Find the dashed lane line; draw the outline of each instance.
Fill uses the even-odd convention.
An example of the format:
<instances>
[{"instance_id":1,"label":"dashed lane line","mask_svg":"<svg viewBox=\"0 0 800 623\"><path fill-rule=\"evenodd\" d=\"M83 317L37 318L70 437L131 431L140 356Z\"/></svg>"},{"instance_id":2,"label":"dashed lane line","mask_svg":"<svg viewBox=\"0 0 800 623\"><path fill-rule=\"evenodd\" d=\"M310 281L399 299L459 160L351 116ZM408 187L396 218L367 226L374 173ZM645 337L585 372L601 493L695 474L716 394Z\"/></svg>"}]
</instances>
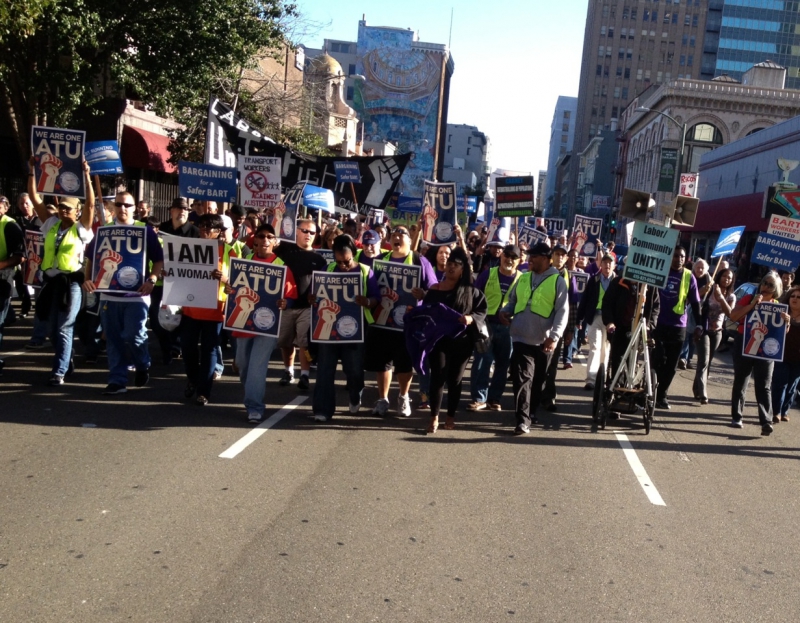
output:
<instances>
[{"instance_id":1,"label":"dashed lane line","mask_svg":"<svg viewBox=\"0 0 800 623\"><path fill-rule=\"evenodd\" d=\"M219 458L233 459L258 439L271 428L308 399L308 396L298 396L276 412L266 420L248 433L222 453Z\"/></svg>"},{"instance_id":2,"label":"dashed lane line","mask_svg":"<svg viewBox=\"0 0 800 623\"><path fill-rule=\"evenodd\" d=\"M623 451L625 456L635 475L651 503L655 505L667 506L647 473L626 435L622 433L614 433Z\"/></svg>"}]
</instances>

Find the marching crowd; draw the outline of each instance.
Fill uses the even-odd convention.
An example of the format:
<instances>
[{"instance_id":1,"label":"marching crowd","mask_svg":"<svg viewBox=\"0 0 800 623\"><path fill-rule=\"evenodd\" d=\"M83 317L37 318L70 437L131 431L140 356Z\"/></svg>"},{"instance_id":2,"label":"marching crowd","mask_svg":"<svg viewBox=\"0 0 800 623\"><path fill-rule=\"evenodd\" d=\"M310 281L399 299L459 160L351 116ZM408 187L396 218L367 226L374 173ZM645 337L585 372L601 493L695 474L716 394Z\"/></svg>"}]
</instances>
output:
<instances>
[{"instance_id":1,"label":"marching crowd","mask_svg":"<svg viewBox=\"0 0 800 623\"><path fill-rule=\"evenodd\" d=\"M517 436L529 433L539 408L558 412L557 370L570 369L583 344L588 344L585 390L607 382L619 366L629 342L642 286L621 276L612 242L602 247L595 258L582 257L561 235L528 247L516 244L513 232L483 227L465 233L456 227L456 244L425 248L417 223L368 224L351 219L298 218L296 243L278 242L271 217L235 204L222 215L214 202L174 199L166 222L153 218L149 205L122 191L110 202L95 201L95 191L86 166L87 202L62 197L56 205L46 204L36 191L35 173L29 176L28 192L19 195L13 211L7 198L0 196L0 349L3 326L12 322L11 296L16 290L23 318L35 310L28 349L41 349L49 338L54 350L49 385L61 386L75 369L74 338L81 342L84 365L96 365L104 344L109 369L105 396L126 393L132 371L135 387L148 385L151 365L148 329L157 342L164 366L181 357L186 373L185 398L201 406L211 401L214 383L224 371L223 345L233 348L232 368L239 374L248 421L258 424L264 417L268 367L274 350L279 349L284 367L278 383L313 392L312 415L316 421L329 421L336 412L335 374L339 362L346 378L350 414L360 411L366 374L374 374L378 397L371 412L378 417L389 414L392 379L397 381L396 413L404 418L412 415L412 378L418 373L417 407L430 413L427 433L436 433L446 396L444 428L455 428L465 371L472 359L468 410L499 410L510 378ZM693 395L700 405L708 404L709 366L725 340L725 319L739 323L732 346L734 379L731 398L731 426L742 428L746 389L752 376L762 434L769 436L775 423L787 420L800 380L800 286L794 286L794 273L765 273L754 293L735 300L735 272L724 262L712 276L706 261L698 259L688 268L685 248L675 247L666 287L648 290L642 314L651 340L651 362L658 379L656 408L670 410L669 393L677 369L695 369ZM182 307L178 329L160 323L163 255L158 233L218 241L220 264L212 276L220 281L216 309ZM287 266L285 286L278 305L282 315L279 337L255 336L223 327L231 256ZM356 298L369 324L363 344L316 343L309 339L312 308L331 304L311 293L312 272L326 271L360 274L362 295ZM92 275L94 233L101 224L137 225L146 227L147 276L135 293L96 293ZM789 305L784 361L775 363L742 355L742 319L764 301ZM405 333L373 323L394 304L371 270L375 259L419 266L422 277L413 294L419 305L407 311ZM25 283L27 257L24 231L43 232L42 287L33 292ZM333 262L327 261L320 250L332 252ZM425 347L414 342L424 333Z\"/></svg>"}]
</instances>

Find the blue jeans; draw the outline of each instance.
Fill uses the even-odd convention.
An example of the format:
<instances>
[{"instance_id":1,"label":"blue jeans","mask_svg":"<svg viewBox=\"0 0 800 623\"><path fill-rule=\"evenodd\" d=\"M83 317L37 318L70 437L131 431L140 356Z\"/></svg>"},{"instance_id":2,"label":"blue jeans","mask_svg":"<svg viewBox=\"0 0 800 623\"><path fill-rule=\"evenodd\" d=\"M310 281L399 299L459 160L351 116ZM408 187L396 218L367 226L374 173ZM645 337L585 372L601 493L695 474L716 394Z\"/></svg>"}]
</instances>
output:
<instances>
[{"instance_id":1,"label":"blue jeans","mask_svg":"<svg viewBox=\"0 0 800 623\"><path fill-rule=\"evenodd\" d=\"M217 349L219 345L219 337L223 322L215 322L211 320L199 320L183 315L180 328L183 356L187 377L190 384L194 385L198 396L209 398L213 384L213 376L217 362Z\"/></svg>"},{"instance_id":2,"label":"blue jeans","mask_svg":"<svg viewBox=\"0 0 800 623\"><path fill-rule=\"evenodd\" d=\"M317 371L313 397L313 415L323 415L328 419L332 419L336 406L335 379L337 364L341 360L343 370L347 379L350 405L360 404L362 392L364 387L364 344L320 344L317 356Z\"/></svg>"},{"instance_id":3,"label":"blue jeans","mask_svg":"<svg viewBox=\"0 0 800 623\"><path fill-rule=\"evenodd\" d=\"M474 353L471 378L471 397L474 402L500 402L507 382L509 365L512 353L512 344L509 327L505 326L500 323L489 322L489 328L492 333L492 338L489 350L485 353ZM490 372L493 361L495 366L494 373L490 381Z\"/></svg>"},{"instance_id":4,"label":"blue jeans","mask_svg":"<svg viewBox=\"0 0 800 623\"><path fill-rule=\"evenodd\" d=\"M773 369L772 388L772 412L773 416L785 416L791 407L794 400L798 385L800 382L800 363L796 363L776 362Z\"/></svg>"},{"instance_id":5,"label":"blue jeans","mask_svg":"<svg viewBox=\"0 0 800 623\"><path fill-rule=\"evenodd\" d=\"M80 310L82 302L82 291L79 283L71 283L69 305L65 311L59 311L59 301L54 300L49 314L49 327L51 339L55 350L55 356L52 371L52 375L64 376L68 370L72 355L73 339L76 319Z\"/></svg>"},{"instance_id":6,"label":"blue jeans","mask_svg":"<svg viewBox=\"0 0 800 623\"><path fill-rule=\"evenodd\" d=\"M255 336L247 338L236 338L236 355L235 360L239 370L239 377L244 389L244 405L248 414L255 413L262 416L265 408L264 397L266 378L271 355L277 344L277 337Z\"/></svg>"},{"instance_id":7,"label":"blue jeans","mask_svg":"<svg viewBox=\"0 0 800 623\"><path fill-rule=\"evenodd\" d=\"M696 326L693 315L689 313L687 320L686 338L685 339L680 354L680 359L683 359L689 362L695 354L695 345L693 337L693 333Z\"/></svg>"},{"instance_id":8,"label":"blue jeans","mask_svg":"<svg viewBox=\"0 0 800 623\"><path fill-rule=\"evenodd\" d=\"M151 364L146 327L148 312L148 305L141 301L118 302L114 301L102 301L101 306L101 321L105 333L109 371L108 384L128 385L128 365L134 365L137 371L149 370Z\"/></svg>"},{"instance_id":9,"label":"blue jeans","mask_svg":"<svg viewBox=\"0 0 800 623\"><path fill-rule=\"evenodd\" d=\"M572 363L573 356L578 349L579 331L574 331L572 339L569 344L564 345L563 355L562 359L564 363Z\"/></svg>"}]
</instances>

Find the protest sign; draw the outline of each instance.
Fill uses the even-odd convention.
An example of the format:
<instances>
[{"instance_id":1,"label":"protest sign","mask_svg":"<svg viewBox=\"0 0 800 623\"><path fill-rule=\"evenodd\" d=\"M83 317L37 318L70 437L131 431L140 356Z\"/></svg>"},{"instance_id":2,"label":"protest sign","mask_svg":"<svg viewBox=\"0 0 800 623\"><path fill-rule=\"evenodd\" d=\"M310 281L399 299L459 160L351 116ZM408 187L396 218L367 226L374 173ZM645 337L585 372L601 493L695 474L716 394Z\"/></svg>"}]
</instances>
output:
<instances>
[{"instance_id":1,"label":"protest sign","mask_svg":"<svg viewBox=\"0 0 800 623\"><path fill-rule=\"evenodd\" d=\"M456 242L455 226L457 222L456 215L456 184L451 182L434 182L426 180L423 200L422 223L422 240L433 246L439 246Z\"/></svg>"},{"instance_id":2,"label":"protest sign","mask_svg":"<svg viewBox=\"0 0 800 623\"><path fill-rule=\"evenodd\" d=\"M305 186L305 182L299 182L286 192L283 204L274 210L273 220L274 226L279 240L296 243L296 223L302 202Z\"/></svg>"},{"instance_id":3,"label":"protest sign","mask_svg":"<svg viewBox=\"0 0 800 623\"><path fill-rule=\"evenodd\" d=\"M39 231L25 230L25 245L26 261L23 267L24 271L24 275L23 282L27 285L35 287L41 287L42 283L42 272L40 268L44 253L44 233Z\"/></svg>"},{"instance_id":4,"label":"protest sign","mask_svg":"<svg viewBox=\"0 0 800 623\"><path fill-rule=\"evenodd\" d=\"M231 258L230 267L229 283L234 292L229 295L226 302L225 317L225 327L240 332L258 336L278 337L280 328L281 312L278 307L278 301L283 298L286 275L287 270L286 266L265 262Z\"/></svg>"},{"instance_id":5,"label":"protest sign","mask_svg":"<svg viewBox=\"0 0 800 623\"><path fill-rule=\"evenodd\" d=\"M589 273L572 271L570 274L574 281L575 287L574 300L570 300L570 304L578 305L580 302L584 292L590 276Z\"/></svg>"},{"instance_id":6,"label":"protest sign","mask_svg":"<svg viewBox=\"0 0 800 623\"><path fill-rule=\"evenodd\" d=\"M475 214L477 210L478 199L476 196L466 195L461 195L458 199L458 210L465 212L468 214Z\"/></svg>"},{"instance_id":7,"label":"protest sign","mask_svg":"<svg viewBox=\"0 0 800 623\"><path fill-rule=\"evenodd\" d=\"M528 216L535 213L534 200L534 184L532 176L523 176L521 177L497 177L495 181L496 198L495 215L501 217Z\"/></svg>"},{"instance_id":8,"label":"protest sign","mask_svg":"<svg viewBox=\"0 0 800 623\"><path fill-rule=\"evenodd\" d=\"M363 343L365 332L363 308L355 302L356 296L362 296L362 275L360 271L354 272L332 272L314 271L312 275L312 288L316 301L311 313L311 341L319 343Z\"/></svg>"},{"instance_id":9,"label":"protest sign","mask_svg":"<svg viewBox=\"0 0 800 623\"><path fill-rule=\"evenodd\" d=\"M545 228L547 229L548 235L559 234L565 229L565 219L561 218L543 218Z\"/></svg>"},{"instance_id":10,"label":"protest sign","mask_svg":"<svg viewBox=\"0 0 800 623\"><path fill-rule=\"evenodd\" d=\"M383 224L385 216L384 210L376 209L370 209L367 218L367 224L371 226L378 224Z\"/></svg>"},{"instance_id":11,"label":"protest sign","mask_svg":"<svg viewBox=\"0 0 800 623\"><path fill-rule=\"evenodd\" d=\"M721 230L717 243L710 257L714 258L730 254L734 252L745 229L745 226L737 226Z\"/></svg>"},{"instance_id":12,"label":"protest sign","mask_svg":"<svg viewBox=\"0 0 800 623\"><path fill-rule=\"evenodd\" d=\"M323 257L328 264L334 262L334 253L332 249L315 249L315 253Z\"/></svg>"},{"instance_id":13,"label":"protest sign","mask_svg":"<svg viewBox=\"0 0 800 623\"><path fill-rule=\"evenodd\" d=\"M786 323L781 313L788 313L788 305L762 302L755 307L746 317L744 323L743 348L742 356L779 362L783 361L786 332Z\"/></svg>"},{"instance_id":14,"label":"protest sign","mask_svg":"<svg viewBox=\"0 0 800 623\"><path fill-rule=\"evenodd\" d=\"M98 228L94 241L94 254L92 260L92 280L98 292L136 292L144 283L146 263L145 242L146 228L142 226L122 225L109 225Z\"/></svg>"},{"instance_id":15,"label":"protest sign","mask_svg":"<svg viewBox=\"0 0 800 623\"><path fill-rule=\"evenodd\" d=\"M180 161L178 169L179 175L179 191L181 196L194 199L235 203L237 199L237 168L231 168L219 167L212 165Z\"/></svg>"},{"instance_id":16,"label":"protest sign","mask_svg":"<svg viewBox=\"0 0 800 623\"><path fill-rule=\"evenodd\" d=\"M603 219L599 218L593 218L581 215L575 215L573 238L572 239L571 248L579 251L579 255L593 257L596 255L599 245L599 239L602 229Z\"/></svg>"},{"instance_id":17,"label":"protest sign","mask_svg":"<svg viewBox=\"0 0 800 623\"><path fill-rule=\"evenodd\" d=\"M240 178L240 204L246 208L253 208L258 210L273 209L281 203L281 158L257 156L240 156L238 161Z\"/></svg>"},{"instance_id":18,"label":"protest sign","mask_svg":"<svg viewBox=\"0 0 800 623\"><path fill-rule=\"evenodd\" d=\"M697 194L699 186L699 173L681 173L680 178L679 195L697 198Z\"/></svg>"},{"instance_id":19,"label":"protest sign","mask_svg":"<svg viewBox=\"0 0 800 623\"><path fill-rule=\"evenodd\" d=\"M162 304L211 309L217 309L220 284L211 274L219 265L220 242L216 240L192 239L162 234L164 257L164 288Z\"/></svg>"},{"instance_id":20,"label":"protest sign","mask_svg":"<svg viewBox=\"0 0 800 623\"><path fill-rule=\"evenodd\" d=\"M421 282L422 268L418 266L380 260L374 260L373 265L373 270L381 290L381 299L379 307L374 311L375 325L402 332L404 326L403 317L407 311L408 307L417 305L417 300L413 295L412 290L419 287Z\"/></svg>"},{"instance_id":21,"label":"protest sign","mask_svg":"<svg viewBox=\"0 0 800 623\"><path fill-rule=\"evenodd\" d=\"M537 230L533 225L525 224L518 228L518 239L517 244L522 247L523 246L530 248L540 242L546 242L548 238L547 234Z\"/></svg>"},{"instance_id":22,"label":"protest sign","mask_svg":"<svg viewBox=\"0 0 800 623\"><path fill-rule=\"evenodd\" d=\"M753 248L751 262L771 267L777 270L795 272L800 264L800 242L766 233L760 232Z\"/></svg>"},{"instance_id":23,"label":"protest sign","mask_svg":"<svg viewBox=\"0 0 800 623\"><path fill-rule=\"evenodd\" d=\"M623 278L660 288L666 285L671 265L672 258L679 236L680 231L638 220L634 224L633 233L629 251L626 257Z\"/></svg>"},{"instance_id":24,"label":"protest sign","mask_svg":"<svg viewBox=\"0 0 800 623\"><path fill-rule=\"evenodd\" d=\"M31 144L37 182L37 191L42 194L52 194L86 199L85 180L83 166L85 135L83 131L37 126L32 126Z\"/></svg>"},{"instance_id":25,"label":"protest sign","mask_svg":"<svg viewBox=\"0 0 800 623\"><path fill-rule=\"evenodd\" d=\"M334 165L337 183L352 183L361 184L361 176L358 162L346 161L334 161Z\"/></svg>"},{"instance_id":26,"label":"protest sign","mask_svg":"<svg viewBox=\"0 0 800 623\"><path fill-rule=\"evenodd\" d=\"M119 146L116 140L102 141L86 142L85 147L85 158L90 168L90 173L93 175L121 174L123 171L119 150Z\"/></svg>"},{"instance_id":27,"label":"protest sign","mask_svg":"<svg viewBox=\"0 0 800 623\"><path fill-rule=\"evenodd\" d=\"M800 219L798 219L776 215L770 215L767 233L796 241L800 241Z\"/></svg>"},{"instance_id":28,"label":"protest sign","mask_svg":"<svg viewBox=\"0 0 800 623\"><path fill-rule=\"evenodd\" d=\"M268 156L280 158L282 162L282 187L288 188L299 182L306 182L334 191L336 208L366 215L369 208L385 208L411 158L411 153L389 156L359 157L349 158L346 162L357 163L361 184L343 184L337 180L335 163L344 159L333 156L316 156L293 151L274 142L234 112L232 108L212 96L209 105L206 138L205 162L219 166L236 167L237 156L248 155Z\"/></svg>"}]
</instances>

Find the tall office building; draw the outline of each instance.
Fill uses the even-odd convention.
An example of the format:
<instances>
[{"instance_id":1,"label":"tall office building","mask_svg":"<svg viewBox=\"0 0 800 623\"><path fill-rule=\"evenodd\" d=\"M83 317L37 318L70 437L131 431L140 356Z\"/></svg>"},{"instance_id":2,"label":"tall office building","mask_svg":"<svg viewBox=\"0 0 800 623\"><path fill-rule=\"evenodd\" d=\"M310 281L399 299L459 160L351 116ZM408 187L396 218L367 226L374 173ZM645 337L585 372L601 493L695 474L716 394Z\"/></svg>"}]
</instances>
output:
<instances>
[{"instance_id":1,"label":"tall office building","mask_svg":"<svg viewBox=\"0 0 800 623\"><path fill-rule=\"evenodd\" d=\"M725 74L739 81L744 73L754 65L769 60L787 69L786 88L800 89L800 15L797 1L771 0L710 0L703 49L701 78L710 79Z\"/></svg>"},{"instance_id":2,"label":"tall office building","mask_svg":"<svg viewBox=\"0 0 800 623\"><path fill-rule=\"evenodd\" d=\"M556 105L551 126L551 130L546 181L541 203L537 203L537 209L541 209L546 216L557 216L553 210L555 203L557 174L556 170L557 164L562 156L572 151L573 147L578 99L577 97L559 96Z\"/></svg>"},{"instance_id":3,"label":"tall office building","mask_svg":"<svg viewBox=\"0 0 800 623\"><path fill-rule=\"evenodd\" d=\"M676 78L700 78L704 37L710 0L657 1L649 0L592 0L588 6L579 89L574 152L581 153L598 131L611 129L611 118L617 118L631 100L651 85L663 83ZM567 199L567 217L588 207L577 204L575 185L578 178L578 158L572 158L570 179L574 182ZM740 2L754 2L758 0L732 0Z\"/></svg>"},{"instance_id":4,"label":"tall office building","mask_svg":"<svg viewBox=\"0 0 800 623\"><path fill-rule=\"evenodd\" d=\"M490 152L491 142L488 136L475 126L464 124L447 124L446 150L444 157L444 166L443 181L453 181L473 188L480 187L486 189L490 173Z\"/></svg>"}]
</instances>

